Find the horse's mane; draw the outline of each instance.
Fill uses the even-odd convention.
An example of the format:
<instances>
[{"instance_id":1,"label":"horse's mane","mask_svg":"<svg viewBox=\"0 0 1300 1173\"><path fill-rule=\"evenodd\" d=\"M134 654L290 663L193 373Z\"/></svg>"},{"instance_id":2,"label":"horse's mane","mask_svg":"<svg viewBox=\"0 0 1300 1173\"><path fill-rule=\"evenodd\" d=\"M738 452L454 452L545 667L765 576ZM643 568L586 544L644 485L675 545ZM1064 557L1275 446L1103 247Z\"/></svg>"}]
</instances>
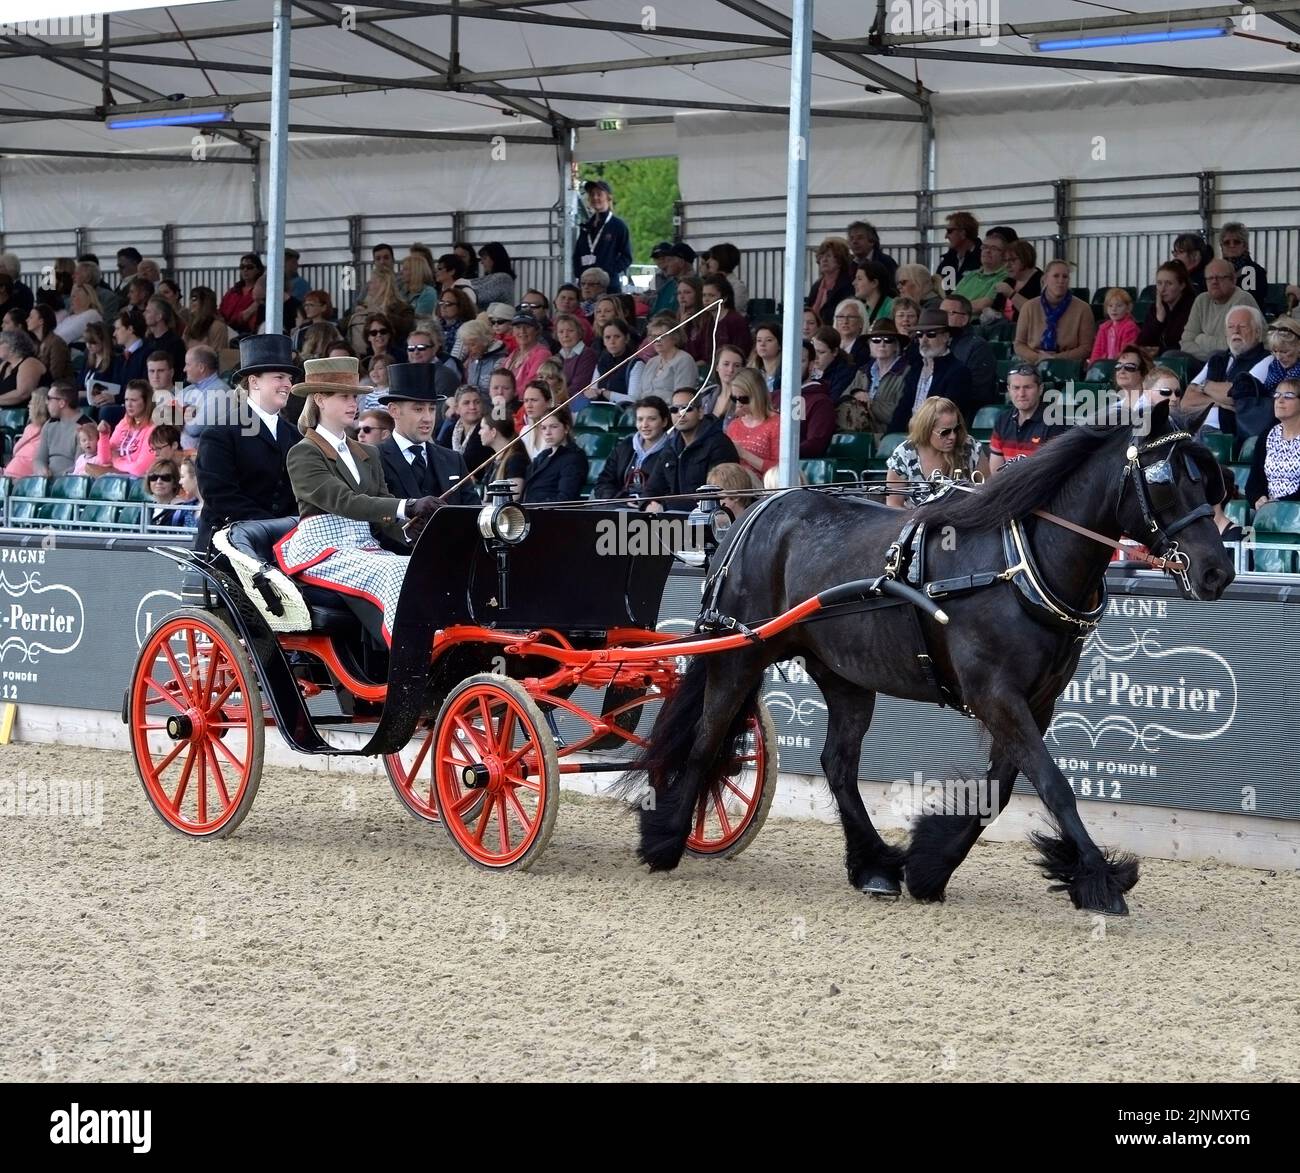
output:
<instances>
[{"instance_id":1,"label":"horse's mane","mask_svg":"<svg viewBox=\"0 0 1300 1173\"><path fill-rule=\"evenodd\" d=\"M948 524L970 530L993 529L1014 518L1021 518L1046 504L1090 456L1119 437L1132 437L1132 430L1125 427L1076 425L1047 444L1029 459L1019 460L1001 470L987 485L973 492L951 491L919 508L917 516L928 524Z\"/></svg>"}]
</instances>

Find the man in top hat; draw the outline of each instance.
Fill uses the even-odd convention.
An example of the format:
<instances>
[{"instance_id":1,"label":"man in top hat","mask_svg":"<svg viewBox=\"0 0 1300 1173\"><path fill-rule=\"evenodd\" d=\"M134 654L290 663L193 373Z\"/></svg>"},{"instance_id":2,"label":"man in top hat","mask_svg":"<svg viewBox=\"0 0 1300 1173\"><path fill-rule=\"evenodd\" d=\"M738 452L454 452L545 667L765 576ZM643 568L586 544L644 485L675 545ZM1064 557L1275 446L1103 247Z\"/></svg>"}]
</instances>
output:
<instances>
[{"instance_id":1,"label":"man in top hat","mask_svg":"<svg viewBox=\"0 0 1300 1173\"><path fill-rule=\"evenodd\" d=\"M359 367L355 356L307 360L302 382L292 385L292 394L306 399L301 418L307 427L302 439L288 452L288 470L300 515L299 524L276 544L276 556L281 568L301 581L338 592L375 638L385 645L391 645L393 621L409 560L384 548L379 536L396 545L404 543L403 522L424 523L440 505L431 495L409 500L389 494L377 448L347 438L348 427L356 418L358 397L367 391L358 385Z\"/></svg>"},{"instance_id":2,"label":"man in top hat","mask_svg":"<svg viewBox=\"0 0 1300 1173\"><path fill-rule=\"evenodd\" d=\"M388 490L395 496L406 498L437 497L449 504L479 505L479 501L462 454L432 442L440 420L439 401L434 389L431 367L427 364L392 364L388 369L389 388L378 400L394 418L393 436L377 445Z\"/></svg>"},{"instance_id":3,"label":"man in top hat","mask_svg":"<svg viewBox=\"0 0 1300 1173\"><path fill-rule=\"evenodd\" d=\"M630 234L626 223L612 213L612 189L604 179L587 180L583 186L590 216L578 229L573 252L573 281L579 281L584 270L591 268L600 268L610 276L609 293L620 293L622 281L632 261Z\"/></svg>"},{"instance_id":4,"label":"man in top hat","mask_svg":"<svg viewBox=\"0 0 1300 1173\"><path fill-rule=\"evenodd\" d=\"M287 335L249 335L240 340L240 367L234 378L239 389L223 419L210 423L202 432L198 444L197 477L203 502L195 548L206 550L212 531L236 521L282 517L297 512L285 462L289 451L301 438L296 427L280 415L295 381L302 378L302 370L293 360L291 342Z\"/></svg>"}]
</instances>

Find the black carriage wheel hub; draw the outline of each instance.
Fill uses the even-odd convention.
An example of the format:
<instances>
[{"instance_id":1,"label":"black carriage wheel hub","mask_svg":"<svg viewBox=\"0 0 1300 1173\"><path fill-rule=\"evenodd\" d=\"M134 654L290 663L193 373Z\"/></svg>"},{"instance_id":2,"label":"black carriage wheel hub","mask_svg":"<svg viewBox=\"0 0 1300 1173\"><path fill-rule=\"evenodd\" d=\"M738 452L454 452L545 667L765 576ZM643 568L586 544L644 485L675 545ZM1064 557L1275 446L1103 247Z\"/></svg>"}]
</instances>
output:
<instances>
[{"instance_id":1,"label":"black carriage wheel hub","mask_svg":"<svg viewBox=\"0 0 1300 1173\"><path fill-rule=\"evenodd\" d=\"M166 723L166 732L172 740L184 740L190 738L193 733L193 725L191 719L186 714L177 714L169 717Z\"/></svg>"},{"instance_id":2,"label":"black carriage wheel hub","mask_svg":"<svg viewBox=\"0 0 1300 1173\"><path fill-rule=\"evenodd\" d=\"M462 774L462 785L469 790L485 788L489 784L490 775L488 767L480 762L463 767Z\"/></svg>"}]
</instances>

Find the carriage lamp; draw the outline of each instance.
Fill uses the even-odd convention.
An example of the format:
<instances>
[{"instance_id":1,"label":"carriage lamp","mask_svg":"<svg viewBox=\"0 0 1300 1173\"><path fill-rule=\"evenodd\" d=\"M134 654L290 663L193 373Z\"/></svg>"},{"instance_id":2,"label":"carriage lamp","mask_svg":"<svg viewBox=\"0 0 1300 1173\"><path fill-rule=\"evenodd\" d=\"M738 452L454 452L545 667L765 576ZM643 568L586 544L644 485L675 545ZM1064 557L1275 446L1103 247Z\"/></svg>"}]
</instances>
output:
<instances>
[{"instance_id":1,"label":"carriage lamp","mask_svg":"<svg viewBox=\"0 0 1300 1173\"><path fill-rule=\"evenodd\" d=\"M706 528L715 540L719 540L734 522L734 517L730 510L721 504L719 497L721 490L716 486L706 484L700 488L701 496L688 518L688 525L692 527Z\"/></svg>"},{"instance_id":2,"label":"carriage lamp","mask_svg":"<svg viewBox=\"0 0 1300 1173\"><path fill-rule=\"evenodd\" d=\"M487 485L487 502L478 514L478 529L483 538L490 542L502 542L508 545L518 544L526 538L530 528L530 523L524 510L513 501L513 487L509 481L497 481Z\"/></svg>"}]
</instances>

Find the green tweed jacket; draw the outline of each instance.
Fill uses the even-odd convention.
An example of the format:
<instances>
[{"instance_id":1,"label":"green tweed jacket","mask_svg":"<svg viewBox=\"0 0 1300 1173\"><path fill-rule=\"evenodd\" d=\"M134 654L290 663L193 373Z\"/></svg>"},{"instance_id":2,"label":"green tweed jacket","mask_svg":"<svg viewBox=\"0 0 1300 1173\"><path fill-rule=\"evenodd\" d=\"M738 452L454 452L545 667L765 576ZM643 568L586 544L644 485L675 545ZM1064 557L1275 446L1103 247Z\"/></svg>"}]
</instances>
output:
<instances>
[{"instance_id":1,"label":"green tweed jacket","mask_svg":"<svg viewBox=\"0 0 1300 1173\"><path fill-rule=\"evenodd\" d=\"M381 460L376 448L350 439L346 442L360 474L361 484L357 488L335 449L313 429L308 429L302 440L291 448L287 457L287 469L302 518L327 513L369 523L394 541L404 545L408 544L397 519L398 500L388 495Z\"/></svg>"}]
</instances>

